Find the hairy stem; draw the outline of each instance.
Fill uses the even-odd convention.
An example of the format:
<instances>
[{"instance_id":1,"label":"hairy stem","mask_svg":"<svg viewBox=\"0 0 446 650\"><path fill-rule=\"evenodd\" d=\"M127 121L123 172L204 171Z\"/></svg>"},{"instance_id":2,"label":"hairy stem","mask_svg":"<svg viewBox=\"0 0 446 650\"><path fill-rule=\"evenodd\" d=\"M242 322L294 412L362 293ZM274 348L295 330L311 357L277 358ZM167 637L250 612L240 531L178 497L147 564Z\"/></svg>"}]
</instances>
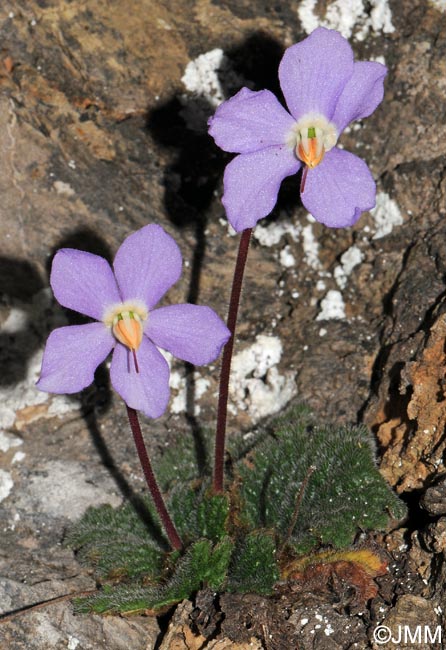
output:
<instances>
[{"instance_id":1,"label":"hairy stem","mask_svg":"<svg viewBox=\"0 0 446 650\"><path fill-rule=\"evenodd\" d=\"M280 550L282 550L291 538L293 531L295 527L302 502L308 483L312 475L317 469L315 466L311 465L308 469L306 474L302 482L298 493L294 510L285 539Z\"/></svg>"},{"instance_id":2,"label":"hairy stem","mask_svg":"<svg viewBox=\"0 0 446 650\"><path fill-rule=\"evenodd\" d=\"M241 235L232 286L227 322L227 326L232 334L224 349L221 367L215 444L215 457L213 486L214 492L219 493L223 491L224 475L224 459L229 381L237 318L244 272L252 231L252 227L243 231Z\"/></svg>"},{"instance_id":3,"label":"hairy stem","mask_svg":"<svg viewBox=\"0 0 446 650\"><path fill-rule=\"evenodd\" d=\"M158 486L146 449L143 438L137 413L135 410L126 405L128 417L140 462L142 467L146 482L160 518L165 530L172 548L180 551L183 547L183 543L167 510L165 503Z\"/></svg>"}]
</instances>

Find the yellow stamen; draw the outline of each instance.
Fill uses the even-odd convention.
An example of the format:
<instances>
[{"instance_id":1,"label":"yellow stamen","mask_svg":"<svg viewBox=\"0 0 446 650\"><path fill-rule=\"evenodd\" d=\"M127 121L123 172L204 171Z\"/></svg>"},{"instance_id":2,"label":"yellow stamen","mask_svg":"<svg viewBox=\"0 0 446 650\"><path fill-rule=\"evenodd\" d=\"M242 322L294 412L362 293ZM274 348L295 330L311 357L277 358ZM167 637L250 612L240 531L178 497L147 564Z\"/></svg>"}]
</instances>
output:
<instances>
[{"instance_id":1,"label":"yellow stamen","mask_svg":"<svg viewBox=\"0 0 446 650\"><path fill-rule=\"evenodd\" d=\"M321 140L321 139L316 136L314 137L307 137L302 139L297 146L296 152L301 161L311 169L317 166L322 160L325 154L325 149Z\"/></svg>"},{"instance_id":2,"label":"yellow stamen","mask_svg":"<svg viewBox=\"0 0 446 650\"><path fill-rule=\"evenodd\" d=\"M141 343L143 335L143 329L141 320L137 313L125 311L120 313L115 316L112 329L113 333L117 340L131 350L136 351L139 347Z\"/></svg>"},{"instance_id":3,"label":"yellow stamen","mask_svg":"<svg viewBox=\"0 0 446 650\"><path fill-rule=\"evenodd\" d=\"M304 170L312 169L321 163L326 153L330 151L335 145L337 140L338 134L335 125L330 122L322 115L315 113L308 113L300 118L294 125L287 136L287 142L294 150L297 157L303 162L305 166Z\"/></svg>"},{"instance_id":4,"label":"yellow stamen","mask_svg":"<svg viewBox=\"0 0 446 650\"><path fill-rule=\"evenodd\" d=\"M106 327L110 328L117 341L127 347L132 354L136 373L139 373L139 366L136 353L141 344L143 336L143 322L147 320L149 316L148 310L144 303L139 300L129 300L122 303L110 305L103 315L103 321Z\"/></svg>"}]
</instances>

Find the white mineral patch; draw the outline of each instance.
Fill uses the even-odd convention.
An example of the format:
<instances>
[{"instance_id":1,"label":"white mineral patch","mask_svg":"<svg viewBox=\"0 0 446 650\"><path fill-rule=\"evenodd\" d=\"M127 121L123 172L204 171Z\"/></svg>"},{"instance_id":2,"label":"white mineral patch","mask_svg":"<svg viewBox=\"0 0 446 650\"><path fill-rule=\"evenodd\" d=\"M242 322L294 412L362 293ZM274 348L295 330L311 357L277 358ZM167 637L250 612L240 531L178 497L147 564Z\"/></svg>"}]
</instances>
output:
<instances>
[{"instance_id":1,"label":"white mineral patch","mask_svg":"<svg viewBox=\"0 0 446 650\"><path fill-rule=\"evenodd\" d=\"M280 252L279 256L279 260L282 266L286 268L290 268L296 265L296 261L289 245L286 245Z\"/></svg>"},{"instance_id":2,"label":"white mineral patch","mask_svg":"<svg viewBox=\"0 0 446 650\"><path fill-rule=\"evenodd\" d=\"M272 223L265 226L261 225L257 225L253 232L253 235L262 246L270 247L278 244L284 235L289 234L296 243L302 230L302 226L298 223L294 224L287 221L280 223Z\"/></svg>"},{"instance_id":3,"label":"white mineral patch","mask_svg":"<svg viewBox=\"0 0 446 650\"><path fill-rule=\"evenodd\" d=\"M176 414L187 411L188 407L187 400L187 384L186 377L176 371L171 373L170 382L170 388L177 392L177 394L171 401L170 408L170 412ZM198 372L194 372L194 392L193 396L194 400L193 407L194 410L193 415L197 416L200 413L201 409L197 402L209 388L210 384L209 380L200 376Z\"/></svg>"},{"instance_id":4,"label":"white mineral patch","mask_svg":"<svg viewBox=\"0 0 446 650\"><path fill-rule=\"evenodd\" d=\"M380 63L383 65L386 65L385 57L383 55L380 55L372 57L371 56L370 60Z\"/></svg>"},{"instance_id":5,"label":"white mineral patch","mask_svg":"<svg viewBox=\"0 0 446 650\"><path fill-rule=\"evenodd\" d=\"M14 484L10 473L4 470L0 469L0 503L7 498L11 492Z\"/></svg>"},{"instance_id":6,"label":"white mineral patch","mask_svg":"<svg viewBox=\"0 0 446 650\"><path fill-rule=\"evenodd\" d=\"M206 130L207 119L217 106L226 99L225 89L238 88L243 85L250 85L235 73L222 49L217 48L198 56L187 64L184 75L181 80L189 93L182 95L180 99L183 106L181 115L190 129L198 131ZM204 100L202 107L197 100ZM220 78L224 78L224 89ZM229 95L234 94L229 91Z\"/></svg>"},{"instance_id":7,"label":"white mineral patch","mask_svg":"<svg viewBox=\"0 0 446 650\"><path fill-rule=\"evenodd\" d=\"M391 233L395 226L399 226L403 224L403 218L396 202L385 192L378 192L376 198L376 206L370 212L374 219L376 231L372 239L379 239Z\"/></svg>"},{"instance_id":8,"label":"white mineral patch","mask_svg":"<svg viewBox=\"0 0 446 650\"><path fill-rule=\"evenodd\" d=\"M26 407L42 404L51 398L50 405L47 412L51 415L62 415L70 411L76 410L79 405L77 400L73 398L62 396L52 397L36 388L36 383L40 374L42 354L42 350L40 350L32 356L28 363L27 372L25 378L13 385L0 388L0 425L1 429L8 429L14 425L16 414Z\"/></svg>"},{"instance_id":9,"label":"white mineral patch","mask_svg":"<svg viewBox=\"0 0 446 650\"><path fill-rule=\"evenodd\" d=\"M26 407L43 403L48 399L48 395L38 390L35 386L37 380L40 372L42 352L38 351L30 360L25 378L14 385L7 386L0 388L0 428L5 429L12 427L15 421L17 411Z\"/></svg>"},{"instance_id":10,"label":"white mineral patch","mask_svg":"<svg viewBox=\"0 0 446 650\"><path fill-rule=\"evenodd\" d=\"M446 12L446 0L430 0L430 4L432 5L440 11L442 12Z\"/></svg>"},{"instance_id":11,"label":"white mineral patch","mask_svg":"<svg viewBox=\"0 0 446 650\"><path fill-rule=\"evenodd\" d=\"M305 263L313 269L316 270L321 270L322 266L318 256L319 252L319 245L314 235L312 223L310 223L304 227L302 231L303 242L304 258Z\"/></svg>"},{"instance_id":12,"label":"white mineral patch","mask_svg":"<svg viewBox=\"0 0 446 650\"><path fill-rule=\"evenodd\" d=\"M266 416L280 411L292 398L296 393L295 374L289 371L280 376L277 365L280 361L283 351L282 344L279 338L275 336L257 335L254 343L234 356L232 362L230 386L231 395L238 409L247 411L254 422Z\"/></svg>"},{"instance_id":13,"label":"white mineral patch","mask_svg":"<svg viewBox=\"0 0 446 650\"><path fill-rule=\"evenodd\" d=\"M28 510L32 507L54 517L62 517L74 520L79 519L88 507L103 504L110 504L115 507L121 503L121 498L114 492L115 488L112 480L108 477L103 478L100 482L94 477L87 475L83 463L56 460L47 462L42 468L38 475L30 477L24 492L20 497L21 503L20 505Z\"/></svg>"},{"instance_id":14,"label":"white mineral patch","mask_svg":"<svg viewBox=\"0 0 446 650\"><path fill-rule=\"evenodd\" d=\"M19 451L15 453L12 459L11 464L16 464L14 463L20 462L24 459L26 455L24 452L20 451Z\"/></svg>"},{"instance_id":15,"label":"white mineral patch","mask_svg":"<svg viewBox=\"0 0 446 650\"><path fill-rule=\"evenodd\" d=\"M157 21L156 21L159 26L167 31L171 31L173 28L168 22L161 18L157 18Z\"/></svg>"},{"instance_id":16,"label":"white mineral patch","mask_svg":"<svg viewBox=\"0 0 446 650\"><path fill-rule=\"evenodd\" d=\"M170 369L172 367L173 357L173 355L169 352L160 348L159 347L159 351L162 355L166 361ZM171 373L170 378L170 382L175 381L176 380L172 380L172 374L174 374L175 373ZM171 387L173 387L173 385L171 382Z\"/></svg>"},{"instance_id":17,"label":"white mineral patch","mask_svg":"<svg viewBox=\"0 0 446 650\"><path fill-rule=\"evenodd\" d=\"M1 326L1 332L7 334L13 334L22 330L26 327L28 321L28 317L26 312L24 309L12 307L9 312L8 316Z\"/></svg>"},{"instance_id":18,"label":"white mineral patch","mask_svg":"<svg viewBox=\"0 0 446 650\"><path fill-rule=\"evenodd\" d=\"M60 395L51 395L51 400L48 409L48 414L51 416L57 416L61 417L67 413L78 409L79 405L79 401L72 396Z\"/></svg>"},{"instance_id":19,"label":"white mineral patch","mask_svg":"<svg viewBox=\"0 0 446 650\"><path fill-rule=\"evenodd\" d=\"M344 37L349 38L354 35L357 40L363 40L371 31L375 33L390 33L394 31L391 11L388 0L335 0L327 4L325 15L321 18L316 11L318 0L302 0L297 10L299 18L305 31L309 34L319 26L338 30ZM369 12L365 9L370 6Z\"/></svg>"},{"instance_id":20,"label":"white mineral patch","mask_svg":"<svg viewBox=\"0 0 446 650\"><path fill-rule=\"evenodd\" d=\"M23 444L23 440L17 437L7 433L0 430L0 451L5 453L11 448L19 446Z\"/></svg>"},{"instance_id":21,"label":"white mineral patch","mask_svg":"<svg viewBox=\"0 0 446 650\"><path fill-rule=\"evenodd\" d=\"M225 99L223 89L218 75L218 71L223 65L225 61L225 56L222 49L217 48L200 55L194 60L189 62L186 67L185 72L181 80L188 91L204 97L212 105L216 107Z\"/></svg>"},{"instance_id":22,"label":"white mineral patch","mask_svg":"<svg viewBox=\"0 0 446 650\"><path fill-rule=\"evenodd\" d=\"M335 267L333 275L340 289L344 289L347 283L348 278L354 268L362 262L363 258L363 254L359 248L355 245L352 245L348 250L344 252L340 259L341 264L339 266Z\"/></svg>"},{"instance_id":23,"label":"white mineral patch","mask_svg":"<svg viewBox=\"0 0 446 650\"><path fill-rule=\"evenodd\" d=\"M392 23L392 15L388 0L371 0L371 4L372 8L370 14L371 29L376 33L382 32L383 33L391 33L395 31L395 28ZM362 31L362 38L366 37L368 30L367 20L366 24ZM357 38L360 38L358 34Z\"/></svg>"},{"instance_id":24,"label":"white mineral patch","mask_svg":"<svg viewBox=\"0 0 446 650\"><path fill-rule=\"evenodd\" d=\"M53 186L57 193L64 196L70 197L75 195L75 191L69 184L59 180L55 181L54 180Z\"/></svg>"},{"instance_id":25,"label":"white mineral patch","mask_svg":"<svg viewBox=\"0 0 446 650\"><path fill-rule=\"evenodd\" d=\"M328 636L329 636L334 633L334 630L330 623L328 623L324 630L325 635Z\"/></svg>"},{"instance_id":26,"label":"white mineral patch","mask_svg":"<svg viewBox=\"0 0 446 650\"><path fill-rule=\"evenodd\" d=\"M80 642L80 640L75 637L71 635L69 635L68 638L68 643L67 650L76 650Z\"/></svg>"},{"instance_id":27,"label":"white mineral patch","mask_svg":"<svg viewBox=\"0 0 446 650\"><path fill-rule=\"evenodd\" d=\"M44 324L50 329L66 323L62 312L51 311L54 304L50 289L45 289L34 295L32 303L21 306L12 306L7 319L0 325L0 332L11 335L11 341L9 350L5 346L0 352L0 365L8 365L12 378L10 384L5 385L0 388L0 431L10 429L14 424L17 412L27 407L34 406L41 404L51 399L50 408L53 415L63 414L78 407L78 403L75 399L62 396L49 399L49 395L37 389L35 385L40 373L43 350L38 348L42 345L41 335L37 331L35 325ZM29 356L24 374L21 365L28 351ZM23 377L16 381L13 378L15 373ZM19 346L15 355L13 346ZM30 323L34 324L34 328L30 328ZM28 334L23 338L24 330Z\"/></svg>"},{"instance_id":28,"label":"white mineral patch","mask_svg":"<svg viewBox=\"0 0 446 650\"><path fill-rule=\"evenodd\" d=\"M176 414L187 411L187 390L186 379L183 373L176 370L172 370L172 365L174 361L172 354L160 348L159 350L167 362L171 370L169 378L169 386L172 392L169 408L169 412ZM209 386L209 381L201 377L199 373L195 371L194 376L195 383L194 406L194 415L200 414L200 406L195 402L205 393Z\"/></svg>"},{"instance_id":29,"label":"white mineral patch","mask_svg":"<svg viewBox=\"0 0 446 650\"><path fill-rule=\"evenodd\" d=\"M320 305L321 309L315 320L341 320L346 318L345 310L345 306L342 295L338 290L329 290L326 295L322 300Z\"/></svg>"},{"instance_id":30,"label":"white mineral patch","mask_svg":"<svg viewBox=\"0 0 446 650\"><path fill-rule=\"evenodd\" d=\"M237 231L233 228L227 219L228 218L219 218L219 223L224 227L227 229L227 235L231 237L234 237L238 235ZM215 192L215 196L219 196L218 192Z\"/></svg>"}]
</instances>

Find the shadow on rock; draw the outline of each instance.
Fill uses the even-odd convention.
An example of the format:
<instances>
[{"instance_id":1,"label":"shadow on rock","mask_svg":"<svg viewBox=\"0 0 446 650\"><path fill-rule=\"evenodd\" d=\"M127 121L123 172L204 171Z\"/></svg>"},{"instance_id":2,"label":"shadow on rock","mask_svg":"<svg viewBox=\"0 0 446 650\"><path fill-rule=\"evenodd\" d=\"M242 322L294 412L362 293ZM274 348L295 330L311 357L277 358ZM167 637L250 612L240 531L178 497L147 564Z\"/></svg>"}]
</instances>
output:
<instances>
[{"instance_id":1,"label":"shadow on rock","mask_svg":"<svg viewBox=\"0 0 446 650\"><path fill-rule=\"evenodd\" d=\"M81 392L81 409L84 420L88 428L93 443L104 466L109 472L124 500L130 502L138 516L145 526L153 539L157 541L160 546L168 550L168 543L159 524L152 516L141 495L136 493L116 464L112 454L101 431L99 420L109 409L111 404L111 390L109 372L103 363L96 371L93 386ZM116 436L116 431L110 431L111 435ZM129 439L132 433L128 429ZM121 406L124 410L124 402Z\"/></svg>"},{"instance_id":2,"label":"shadow on rock","mask_svg":"<svg viewBox=\"0 0 446 650\"><path fill-rule=\"evenodd\" d=\"M0 326L0 360L2 371L0 378L0 386L12 386L25 379L28 372L29 361L39 349L42 337L48 332L44 321L45 298L42 294L44 284L39 274L33 265L28 262L0 256L0 306L6 317Z\"/></svg>"},{"instance_id":3,"label":"shadow on rock","mask_svg":"<svg viewBox=\"0 0 446 650\"><path fill-rule=\"evenodd\" d=\"M166 169L164 178L165 192L165 204L167 215L173 224L180 228L196 224L206 225L209 208L214 199L216 189L220 186L225 166L232 156L226 154L219 149L207 132L207 122L216 109L221 98L229 98L246 85L253 90L269 89L281 98L277 72L283 49L277 41L262 33L254 33L243 43L225 52L215 72L214 89L218 96L213 96L211 91L205 93L191 92L178 93L165 103L149 112L147 118L147 128L158 143L173 152L173 163Z\"/></svg>"},{"instance_id":4,"label":"shadow on rock","mask_svg":"<svg viewBox=\"0 0 446 650\"><path fill-rule=\"evenodd\" d=\"M243 43L225 52L215 73L214 85L219 97L191 92L179 92L164 104L149 112L147 118L147 128L156 141L171 152L172 164L165 170L164 181L165 193L164 200L167 216L177 228L194 229L195 245L191 262L191 277L187 301L193 303L199 302L201 272L206 248L206 229L211 211L215 214L213 207L216 195L221 193L221 185L225 166L233 156L219 149L207 132L207 122L215 111L220 99L229 98L245 86L253 90L269 89L283 102L277 73L283 50L280 43L262 32L251 34ZM187 417L194 436L199 467L205 472L206 463L202 431L194 415L195 390L193 367L188 363L186 367L187 387ZM278 204L270 218L276 221L280 212L294 210L299 201L299 177L294 177L285 181L280 192Z\"/></svg>"}]
</instances>

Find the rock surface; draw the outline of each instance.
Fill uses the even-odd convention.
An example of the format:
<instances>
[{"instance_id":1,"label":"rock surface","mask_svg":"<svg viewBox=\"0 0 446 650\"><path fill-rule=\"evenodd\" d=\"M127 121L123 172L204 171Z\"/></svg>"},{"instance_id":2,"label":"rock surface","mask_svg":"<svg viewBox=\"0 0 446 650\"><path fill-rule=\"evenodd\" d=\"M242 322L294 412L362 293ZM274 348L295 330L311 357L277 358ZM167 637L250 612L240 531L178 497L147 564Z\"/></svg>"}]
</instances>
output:
<instances>
[{"instance_id":1,"label":"rock surface","mask_svg":"<svg viewBox=\"0 0 446 650\"><path fill-rule=\"evenodd\" d=\"M399 556L406 577L393 573L391 590L400 584L400 599L385 620L401 621L411 608L423 613L422 625L439 620L431 613L444 596L441 562L444 552L444 526L434 518L445 511L431 508L428 523L419 513L416 497L445 473L446 397L445 393L446 149L446 13L442 2L401 3L394 0L351 3L329 0L258 2L223 0L130 0L124 3L101 0L21 0L0 6L0 189L2 198L0 226L0 454L0 607L3 614L96 586L61 543L66 525L92 503L118 503L143 485L119 400L111 391L106 369L99 369L95 385L77 397L49 397L34 388L45 338L54 326L79 321L55 305L47 286L51 256L61 246L78 247L111 258L126 235L149 222L161 223L178 241L185 260L185 275L166 297L169 302L190 300L213 306L224 318L238 240L229 233L220 201L223 168L228 160L205 133L206 120L221 100L245 84L254 89L277 89L277 66L283 50L320 24L339 29L350 39L358 59L383 59L389 68L385 100L373 116L355 125L343 137L344 147L366 159L377 182L377 207L352 229L330 230L308 218L299 201L295 178L284 184L275 213L256 228L248 262L236 352L257 361L257 374L239 372L234 381L230 429L247 428L297 395L323 417L338 422L364 422L376 433L385 478L414 505L408 532L388 537L385 544ZM74 616L67 600L0 622L0 638L7 649L153 649L159 629L156 620ZM199 412L202 423L214 422L218 368L198 369L193 381L181 364L173 365L172 410L160 421L143 423L148 444L155 451L190 433L190 418ZM319 641L302 625L301 648L329 648L330 634L321 632ZM341 632L346 615L338 615L336 648L354 648ZM406 572L428 582L410 597ZM364 620L351 618L361 644L366 642ZM420 536L428 536L428 546L419 543Z\"/></svg>"}]
</instances>

